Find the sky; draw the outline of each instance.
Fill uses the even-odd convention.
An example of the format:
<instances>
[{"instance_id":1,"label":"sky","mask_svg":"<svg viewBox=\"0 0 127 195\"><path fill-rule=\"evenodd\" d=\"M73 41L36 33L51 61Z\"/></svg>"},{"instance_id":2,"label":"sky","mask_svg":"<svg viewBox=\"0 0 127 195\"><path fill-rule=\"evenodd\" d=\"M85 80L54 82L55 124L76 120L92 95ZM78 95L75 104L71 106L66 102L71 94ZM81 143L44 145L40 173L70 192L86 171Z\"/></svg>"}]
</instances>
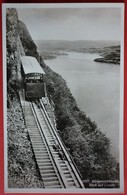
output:
<instances>
[{"instance_id":1,"label":"sky","mask_svg":"<svg viewBox=\"0 0 127 195\"><path fill-rule=\"evenodd\" d=\"M117 7L115 8L18 8L17 10L19 19L23 21L26 25L31 35L33 40L116 40L120 41L121 29L121 9Z\"/></svg>"}]
</instances>

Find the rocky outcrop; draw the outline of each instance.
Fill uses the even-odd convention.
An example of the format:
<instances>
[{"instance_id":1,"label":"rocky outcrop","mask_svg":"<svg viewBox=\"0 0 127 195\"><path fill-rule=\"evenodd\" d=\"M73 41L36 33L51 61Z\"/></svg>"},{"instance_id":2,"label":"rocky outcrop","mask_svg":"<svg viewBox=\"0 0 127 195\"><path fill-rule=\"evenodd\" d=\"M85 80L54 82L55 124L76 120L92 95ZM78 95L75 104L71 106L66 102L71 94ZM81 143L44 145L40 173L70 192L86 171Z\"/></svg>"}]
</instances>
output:
<instances>
[{"instance_id":1,"label":"rocky outcrop","mask_svg":"<svg viewBox=\"0 0 127 195\"><path fill-rule=\"evenodd\" d=\"M102 54L100 55L104 56L102 58L98 58L94 60L95 62L108 63L116 64L120 64L120 46L114 46L106 48L102 49L105 50L101 52Z\"/></svg>"},{"instance_id":2,"label":"rocky outcrop","mask_svg":"<svg viewBox=\"0 0 127 195\"><path fill-rule=\"evenodd\" d=\"M18 21L19 29L19 36L21 41L26 55L31 56L33 56L37 58L38 60L39 58L39 56L37 51L37 47L32 39L30 33L29 35L29 31L28 31L26 26L22 21Z\"/></svg>"},{"instance_id":3,"label":"rocky outcrop","mask_svg":"<svg viewBox=\"0 0 127 195\"><path fill-rule=\"evenodd\" d=\"M20 30L22 27L24 34L24 48L28 40L29 52L31 47L31 55L36 55L36 47L29 35L28 30L27 32L24 24L18 21L18 15L16 9L7 9L6 22L7 27L6 36L7 50L6 54L7 64L7 101L8 105L7 114L7 139L8 147L7 145L8 151L7 150L8 159L7 157L8 163L8 188L43 188L43 183L40 177L34 157L29 138L27 131L25 128L23 115L18 93L19 88L21 87L18 76L18 72L20 69L20 55L19 57L20 52L18 47L19 43ZM30 38L27 40L28 36ZM27 47L26 52L27 54Z\"/></svg>"},{"instance_id":4,"label":"rocky outcrop","mask_svg":"<svg viewBox=\"0 0 127 195\"><path fill-rule=\"evenodd\" d=\"M17 54L17 49L18 33L18 18L16 9L12 8L14 9L7 9L6 26L6 42L7 48L6 52L7 56L6 55L7 59L7 75L8 81L8 83L10 78L11 81L15 79L16 73L17 63L17 59L16 59L18 55Z\"/></svg>"}]
</instances>

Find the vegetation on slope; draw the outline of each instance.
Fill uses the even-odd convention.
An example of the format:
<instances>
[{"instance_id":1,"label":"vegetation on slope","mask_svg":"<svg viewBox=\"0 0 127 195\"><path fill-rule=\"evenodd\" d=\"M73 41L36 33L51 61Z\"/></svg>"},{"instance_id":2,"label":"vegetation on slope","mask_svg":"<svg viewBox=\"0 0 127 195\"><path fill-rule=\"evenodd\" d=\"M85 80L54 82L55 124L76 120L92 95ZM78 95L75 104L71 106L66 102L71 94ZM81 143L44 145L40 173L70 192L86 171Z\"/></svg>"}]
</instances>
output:
<instances>
[{"instance_id":1,"label":"vegetation on slope","mask_svg":"<svg viewBox=\"0 0 127 195\"><path fill-rule=\"evenodd\" d=\"M91 119L84 114L77 106L76 102L67 86L65 80L61 76L54 72L45 64L44 65L43 60L41 64L43 68L46 73L46 81L48 96L53 100L55 108L55 113L57 121L57 127L59 131L60 135L64 141L66 147L70 149L70 153L74 160L81 173L84 180L88 179L91 180L95 179L102 180L119 179L119 168L118 164L111 154L110 151L110 141L97 127L96 123L91 121Z\"/></svg>"}]
</instances>

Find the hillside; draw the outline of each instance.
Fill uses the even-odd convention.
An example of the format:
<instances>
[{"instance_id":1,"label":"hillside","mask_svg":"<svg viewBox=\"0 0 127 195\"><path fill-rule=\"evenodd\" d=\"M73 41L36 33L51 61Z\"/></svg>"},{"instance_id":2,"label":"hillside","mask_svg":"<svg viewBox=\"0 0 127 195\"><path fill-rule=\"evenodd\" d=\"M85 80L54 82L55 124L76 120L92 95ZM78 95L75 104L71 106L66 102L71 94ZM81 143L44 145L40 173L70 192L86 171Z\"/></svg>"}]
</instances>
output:
<instances>
[{"instance_id":1,"label":"hillside","mask_svg":"<svg viewBox=\"0 0 127 195\"><path fill-rule=\"evenodd\" d=\"M39 60L39 55L37 52L37 47L33 41L24 23L18 20L18 16L15 9L8 9L7 16L7 56L8 90L8 154L9 186L12 187L43 187L43 185L36 167L36 163L34 158L29 140L29 137L25 128L23 119L22 110L19 99L18 91L21 87L20 80L17 73L20 72L20 62L19 49L17 44L19 36L25 51L26 55L30 55L35 57L38 59L46 74L45 82L46 82L48 96L50 101L54 102L55 113L57 124L57 128L59 131L59 133L75 162L81 173L83 180L119 180L119 165L110 152L110 140L98 129L97 124L88 117L78 108L75 100L67 86L65 80L59 75L51 70L44 62L41 56Z\"/></svg>"},{"instance_id":2,"label":"hillside","mask_svg":"<svg viewBox=\"0 0 127 195\"><path fill-rule=\"evenodd\" d=\"M52 50L57 50L55 49L62 50L68 50L80 52L82 51L82 52L84 51L85 52L92 48L99 49L103 49L105 47L115 46L119 45L119 42L117 41L98 41L82 40L71 41L63 40L36 40L35 42L37 46L39 51Z\"/></svg>"},{"instance_id":3,"label":"hillside","mask_svg":"<svg viewBox=\"0 0 127 195\"><path fill-rule=\"evenodd\" d=\"M105 47L100 53L102 56L102 58L98 58L94 60L95 62L108 63L116 64L120 64L120 45L116 46Z\"/></svg>"}]
</instances>

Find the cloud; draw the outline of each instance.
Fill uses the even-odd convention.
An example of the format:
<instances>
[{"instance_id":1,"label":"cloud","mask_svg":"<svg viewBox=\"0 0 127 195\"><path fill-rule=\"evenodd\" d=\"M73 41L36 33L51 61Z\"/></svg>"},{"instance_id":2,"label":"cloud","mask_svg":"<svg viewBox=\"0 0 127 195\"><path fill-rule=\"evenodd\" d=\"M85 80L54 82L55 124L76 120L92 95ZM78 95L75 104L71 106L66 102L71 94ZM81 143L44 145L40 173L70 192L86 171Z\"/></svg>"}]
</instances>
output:
<instances>
[{"instance_id":1,"label":"cloud","mask_svg":"<svg viewBox=\"0 0 127 195\"><path fill-rule=\"evenodd\" d=\"M27 26L34 40L35 39L58 39L77 40L81 39L86 40L119 40L121 31L120 30L120 20L121 22L120 13L121 9L119 8L41 8L43 9L37 8L33 9L33 8L23 8L21 9L17 9L18 11L19 19L21 19Z\"/></svg>"}]
</instances>

